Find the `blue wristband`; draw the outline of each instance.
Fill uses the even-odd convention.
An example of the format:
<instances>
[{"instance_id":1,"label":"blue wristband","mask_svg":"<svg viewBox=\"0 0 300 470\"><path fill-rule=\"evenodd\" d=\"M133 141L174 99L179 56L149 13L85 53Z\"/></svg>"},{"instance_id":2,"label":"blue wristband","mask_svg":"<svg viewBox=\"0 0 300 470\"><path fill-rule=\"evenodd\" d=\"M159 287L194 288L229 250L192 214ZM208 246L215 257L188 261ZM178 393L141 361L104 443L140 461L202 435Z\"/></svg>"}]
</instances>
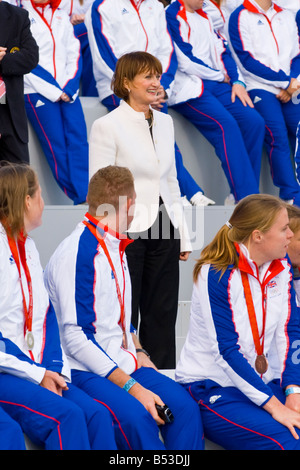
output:
<instances>
[{"instance_id":1,"label":"blue wristband","mask_svg":"<svg viewBox=\"0 0 300 470\"><path fill-rule=\"evenodd\" d=\"M131 378L124 384L123 389L124 390L127 392L130 390L133 385L137 383L135 379L133 378Z\"/></svg>"},{"instance_id":2,"label":"blue wristband","mask_svg":"<svg viewBox=\"0 0 300 470\"><path fill-rule=\"evenodd\" d=\"M288 396L288 395L297 393L298 395L300 392L300 387L290 387L285 390L285 395Z\"/></svg>"},{"instance_id":3,"label":"blue wristband","mask_svg":"<svg viewBox=\"0 0 300 470\"><path fill-rule=\"evenodd\" d=\"M243 86L245 89L246 87L245 83L239 80L238 80L234 82L233 81L233 86L235 84L239 84Z\"/></svg>"}]
</instances>

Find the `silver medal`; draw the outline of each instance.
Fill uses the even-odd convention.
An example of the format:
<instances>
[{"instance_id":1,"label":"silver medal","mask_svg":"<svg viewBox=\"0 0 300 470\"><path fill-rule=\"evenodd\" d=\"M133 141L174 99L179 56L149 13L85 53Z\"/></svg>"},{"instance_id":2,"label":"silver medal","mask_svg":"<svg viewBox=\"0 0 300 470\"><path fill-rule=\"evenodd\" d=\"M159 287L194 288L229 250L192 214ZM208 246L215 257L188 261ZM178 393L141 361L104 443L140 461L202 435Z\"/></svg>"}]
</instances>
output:
<instances>
[{"instance_id":1,"label":"silver medal","mask_svg":"<svg viewBox=\"0 0 300 470\"><path fill-rule=\"evenodd\" d=\"M26 341L28 349L28 350L32 350L34 345L34 337L31 331L27 331L26 336Z\"/></svg>"}]
</instances>

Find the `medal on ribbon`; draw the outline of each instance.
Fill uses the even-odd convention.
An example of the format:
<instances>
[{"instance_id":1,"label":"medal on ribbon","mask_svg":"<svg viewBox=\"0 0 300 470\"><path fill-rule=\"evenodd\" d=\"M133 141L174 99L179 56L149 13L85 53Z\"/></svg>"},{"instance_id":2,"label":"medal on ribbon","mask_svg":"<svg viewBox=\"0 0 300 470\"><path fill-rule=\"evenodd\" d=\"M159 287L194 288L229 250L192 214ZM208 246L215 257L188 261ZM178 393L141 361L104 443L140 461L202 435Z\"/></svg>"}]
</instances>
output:
<instances>
[{"instance_id":1,"label":"medal on ribbon","mask_svg":"<svg viewBox=\"0 0 300 470\"><path fill-rule=\"evenodd\" d=\"M254 306L247 273L241 272L242 281L244 289L246 303L254 342L257 355L255 362L255 368L258 373L262 376L268 369L268 362L266 357L263 352L264 346L263 347L266 318L266 312L263 308L263 319L262 340L261 342L260 338Z\"/></svg>"},{"instance_id":2,"label":"medal on ribbon","mask_svg":"<svg viewBox=\"0 0 300 470\"><path fill-rule=\"evenodd\" d=\"M18 270L19 276L19 280L22 294L24 315L25 319L24 324L24 334L25 340L30 356L34 360L32 352L34 345L34 339L32 331L33 303L33 298L32 285L30 273L26 260L25 245L26 238L21 233L16 243L14 238L8 235L7 236L10 249ZM21 263L25 273L27 284L29 296L29 301L27 306L22 280L21 271Z\"/></svg>"},{"instance_id":3,"label":"medal on ribbon","mask_svg":"<svg viewBox=\"0 0 300 470\"><path fill-rule=\"evenodd\" d=\"M122 293L115 268L104 240L103 240L99 231L96 226L93 225L93 223L98 223L97 219L92 220L90 219L94 219L87 212L86 217L88 218L89 222L84 221L84 223L94 236L95 236L103 250L110 265L113 275L115 282L117 295L120 307L120 318L118 323L122 330L122 347L127 350L128 346L128 341L126 333L125 318L125 298L124 300L125 292L125 275L123 271L123 293Z\"/></svg>"}]
</instances>

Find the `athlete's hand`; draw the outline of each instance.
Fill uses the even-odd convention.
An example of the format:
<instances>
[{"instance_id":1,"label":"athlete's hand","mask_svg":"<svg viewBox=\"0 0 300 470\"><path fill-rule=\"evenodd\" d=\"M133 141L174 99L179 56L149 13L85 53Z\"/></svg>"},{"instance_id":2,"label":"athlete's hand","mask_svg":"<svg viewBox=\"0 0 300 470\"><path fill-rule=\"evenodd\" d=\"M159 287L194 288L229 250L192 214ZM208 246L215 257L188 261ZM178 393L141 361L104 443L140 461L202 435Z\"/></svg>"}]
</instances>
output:
<instances>
[{"instance_id":1,"label":"athlete's hand","mask_svg":"<svg viewBox=\"0 0 300 470\"><path fill-rule=\"evenodd\" d=\"M73 25L77 25L84 22L85 16L84 14L74 14L71 16L71 20L70 20Z\"/></svg>"},{"instance_id":2,"label":"athlete's hand","mask_svg":"<svg viewBox=\"0 0 300 470\"><path fill-rule=\"evenodd\" d=\"M159 111L163 108L163 104L166 102L165 95L165 91L162 85L159 86L156 96L156 99L151 103L151 107Z\"/></svg>"},{"instance_id":3,"label":"athlete's hand","mask_svg":"<svg viewBox=\"0 0 300 470\"><path fill-rule=\"evenodd\" d=\"M46 370L44 377L40 384L43 387L61 396L62 396L62 391L64 390L68 390L67 384L62 376L55 372Z\"/></svg>"},{"instance_id":4,"label":"athlete's hand","mask_svg":"<svg viewBox=\"0 0 300 470\"><path fill-rule=\"evenodd\" d=\"M297 79L293 78L292 78L290 82L289 87L285 90L291 95L300 88L300 83Z\"/></svg>"},{"instance_id":5,"label":"athlete's hand","mask_svg":"<svg viewBox=\"0 0 300 470\"><path fill-rule=\"evenodd\" d=\"M232 85L232 88L231 101L234 102L236 97L239 98L243 105L246 106L248 105L249 107L254 108L253 102L252 101L248 93L243 85L237 83Z\"/></svg>"},{"instance_id":6,"label":"athlete's hand","mask_svg":"<svg viewBox=\"0 0 300 470\"><path fill-rule=\"evenodd\" d=\"M283 103L287 103L291 98L291 95L285 90L283 89L282 88L276 96L277 99Z\"/></svg>"},{"instance_id":7,"label":"athlete's hand","mask_svg":"<svg viewBox=\"0 0 300 470\"><path fill-rule=\"evenodd\" d=\"M298 413L300 413L300 394L296 393L287 395L285 405L290 409L295 411Z\"/></svg>"},{"instance_id":8,"label":"athlete's hand","mask_svg":"<svg viewBox=\"0 0 300 470\"><path fill-rule=\"evenodd\" d=\"M274 419L288 428L295 439L299 440L299 436L297 433L295 428L300 429L300 414L297 412L289 408L285 405L280 402L275 396L272 396L270 400L262 407L269 412Z\"/></svg>"},{"instance_id":9,"label":"athlete's hand","mask_svg":"<svg viewBox=\"0 0 300 470\"><path fill-rule=\"evenodd\" d=\"M158 370L154 363L151 361L150 357L145 354L144 352L140 351L141 352L137 352L137 358L138 368L145 367L153 368L156 370Z\"/></svg>"},{"instance_id":10,"label":"athlete's hand","mask_svg":"<svg viewBox=\"0 0 300 470\"><path fill-rule=\"evenodd\" d=\"M141 384L137 383L130 388L129 393L137 399L147 410L152 416L158 425L162 425L166 423L159 417L155 405L157 404L163 406L164 404L158 395L140 385Z\"/></svg>"}]
</instances>

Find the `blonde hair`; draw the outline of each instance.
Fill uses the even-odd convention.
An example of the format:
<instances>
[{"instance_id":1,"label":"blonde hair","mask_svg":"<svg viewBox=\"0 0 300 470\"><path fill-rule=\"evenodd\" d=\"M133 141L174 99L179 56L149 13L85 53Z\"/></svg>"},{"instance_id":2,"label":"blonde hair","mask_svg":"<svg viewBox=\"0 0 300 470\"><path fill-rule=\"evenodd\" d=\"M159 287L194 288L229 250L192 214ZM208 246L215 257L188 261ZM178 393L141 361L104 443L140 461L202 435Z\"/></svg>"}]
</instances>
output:
<instances>
[{"instance_id":1,"label":"blonde hair","mask_svg":"<svg viewBox=\"0 0 300 470\"><path fill-rule=\"evenodd\" d=\"M300 230L300 208L294 205L287 205L287 208L289 220L289 226L292 232L295 233Z\"/></svg>"},{"instance_id":2,"label":"blonde hair","mask_svg":"<svg viewBox=\"0 0 300 470\"><path fill-rule=\"evenodd\" d=\"M119 209L120 196L127 196L128 198L132 198L134 194L134 180L132 174L128 168L114 165L111 165L100 169L94 174L89 183L87 198L89 206L89 211L91 215L95 216L97 212L97 208L103 204L111 204L117 212Z\"/></svg>"},{"instance_id":3,"label":"blonde hair","mask_svg":"<svg viewBox=\"0 0 300 470\"><path fill-rule=\"evenodd\" d=\"M124 82L126 77L128 81L132 82L136 75L145 72L153 72L162 75L162 66L160 61L156 57L146 52L138 51L125 54L121 56L117 62L111 85L113 91L117 96L125 101L128 101L130 93Z\"/></svg>"},{"instance_id":4,"label":"blonde hair","mask_svg":"<svg viewBox=\"0 0 300 470\"><path fill-rule=\"evenodd\" d=\"M27 164L17 164L6 162L2 162L0 169L0 220L6 231L8 233L12 236L18 236L24 227L24 217L26 209L25 203L27 194L32 198L38 188L38 177L34 170Z\"/></svg>"},{"instance_id":5,"label":"blonde hair","mask_svg":"<svg viewBox=\"0 0 300 470\"><path fill-rule=\"evenodd\" d=\"M221 276L229 265L238 266L238 255L235 248L234 243L245 243L249 238L254 230L258 230L264 233L268 231L272 226L278 213L284 208L287 208L287 204L280 199L274 196L263 194L255 194L246 197L238 203L233 212L228 224L223 225L214 238L202 251L200 257L195 264L193 275L194 281L196 281L202 266L205 264L211 264L217 271L221 271Z\"/></svg>"}]
</instances>

